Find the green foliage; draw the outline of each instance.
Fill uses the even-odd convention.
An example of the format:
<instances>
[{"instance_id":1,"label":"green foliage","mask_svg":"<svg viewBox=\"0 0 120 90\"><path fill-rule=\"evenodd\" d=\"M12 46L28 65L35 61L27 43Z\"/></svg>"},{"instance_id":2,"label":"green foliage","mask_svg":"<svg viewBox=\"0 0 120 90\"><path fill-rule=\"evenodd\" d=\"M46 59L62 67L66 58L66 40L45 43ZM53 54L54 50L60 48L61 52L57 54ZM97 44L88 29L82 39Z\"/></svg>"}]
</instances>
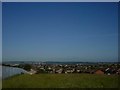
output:
<instances>
[{"instance_id":1,"label":"green foliage","mask_svg":"<svg viewBox=\"0 0 120 90\"><path fill-rule=\"evenodd\" d=\"M28 70L26 71L31 71L29 70L33 67L29 64L25 64L23 69Z\"/></svg>"},{"instance_id":2,"label":"green foliage","mask_svg":"<svg viewBox=\"0 0 120 90\"><path fill-rule=\"evenodd\" d=\"M109 75L111 76L106 75L102 75L88 74L36 74L32 75L24 74L25 75L21 75L9 78L10 79L3 80L2 86L3 84L3 88L114 88L118 87L118 76L116 75Z\"/></svg>"}]
</instances>

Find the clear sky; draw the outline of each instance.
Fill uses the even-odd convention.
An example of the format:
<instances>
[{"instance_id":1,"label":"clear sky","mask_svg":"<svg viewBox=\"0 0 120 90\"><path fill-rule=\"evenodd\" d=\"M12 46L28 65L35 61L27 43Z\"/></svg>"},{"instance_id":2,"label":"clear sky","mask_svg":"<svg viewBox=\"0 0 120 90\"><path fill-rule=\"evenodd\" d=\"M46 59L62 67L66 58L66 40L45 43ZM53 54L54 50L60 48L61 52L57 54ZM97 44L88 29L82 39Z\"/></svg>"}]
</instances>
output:
<instances>
[{"instance_id":1,"label":"clear sky","mask_svg":"<svg viewBox=\"0 0 120 90\"><path fill-rule=\"evenodd\" d=\"M65 3L3 3L3 61L6 60L39 60L46 61L44 60L51 61L104 61L117 61L118 59L118 21L117 23L118 17L118 4L116 3L67 3L63 2Z\"/></svg>"}]
</instances>

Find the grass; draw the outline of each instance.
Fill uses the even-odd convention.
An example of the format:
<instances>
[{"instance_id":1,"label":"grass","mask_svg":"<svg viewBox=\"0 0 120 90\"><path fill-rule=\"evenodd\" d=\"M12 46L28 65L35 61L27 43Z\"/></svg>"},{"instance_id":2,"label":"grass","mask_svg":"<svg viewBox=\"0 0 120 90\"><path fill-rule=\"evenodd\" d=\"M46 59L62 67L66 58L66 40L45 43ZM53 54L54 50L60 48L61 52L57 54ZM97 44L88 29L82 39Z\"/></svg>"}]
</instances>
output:
<instances>
[{"instance_id":1,"label":"grass","mask_svg":"<svg viewBox=\"0 0 120 90\"><path fill-rule=\"evenodd\" d=\"M23 75L19 75L12 77L11 77L7 79L2 81L3 88L117 88L118 86L118 76L116 75L109 75L111 76L106 75L102 75L88 74L36 74L32 75L24 74Z\"/></svg>"}]
</instances>

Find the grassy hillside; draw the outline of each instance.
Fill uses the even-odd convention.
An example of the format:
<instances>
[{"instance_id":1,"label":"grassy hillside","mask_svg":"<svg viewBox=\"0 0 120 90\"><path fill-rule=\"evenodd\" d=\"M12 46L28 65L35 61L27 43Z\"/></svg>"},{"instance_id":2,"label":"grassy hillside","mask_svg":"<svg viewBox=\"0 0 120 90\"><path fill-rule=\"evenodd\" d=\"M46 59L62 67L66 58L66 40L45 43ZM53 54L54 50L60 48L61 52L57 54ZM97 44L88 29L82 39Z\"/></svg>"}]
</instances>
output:
<instances>
[{"instance_id":1,"label":"grassy hillside","mask_svg":"<svg viewBox=\"0 0 120 90\"><path fill-rule=\"evenodd\" d=\"M5 80L3 80L3 88L105 88L109 87L110 88L114 88L118 86L118 76L113 75L107 76L109 75L100 75L84 74L40 74L30 75L24 74L26 75L20 75L14 76Z\"/></svg>"}]
</instances>

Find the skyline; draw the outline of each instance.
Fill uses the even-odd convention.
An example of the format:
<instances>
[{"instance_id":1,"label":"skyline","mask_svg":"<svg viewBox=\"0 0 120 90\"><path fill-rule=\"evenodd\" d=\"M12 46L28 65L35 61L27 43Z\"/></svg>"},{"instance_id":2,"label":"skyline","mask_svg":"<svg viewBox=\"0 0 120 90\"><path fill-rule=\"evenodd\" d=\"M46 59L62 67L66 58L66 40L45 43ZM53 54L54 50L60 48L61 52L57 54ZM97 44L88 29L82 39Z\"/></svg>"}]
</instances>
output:
<instances>
[{"instance_id":1,"label":"skyline","mask_svg":"<svg viewBox=\"0 0 120 90\"><path fill-rule=\"evenodd\" d=\"M10 60L29 60L38 60L42 59L44 60L50 58L52 58L51 59L46 61L50 61L55 58L67 58L67 59L62 61L69 61L68 59L71 58L76 58L75 60L81 61L79 60L86 61L118 61L118 21L117 23L118 17L118 3L84 3L67 3L63 2L65 3L3 3L3 37L3 61ZM59 60L55 59L57 60L55 61L61 61Z\"/></svg>"}]
</instances>

